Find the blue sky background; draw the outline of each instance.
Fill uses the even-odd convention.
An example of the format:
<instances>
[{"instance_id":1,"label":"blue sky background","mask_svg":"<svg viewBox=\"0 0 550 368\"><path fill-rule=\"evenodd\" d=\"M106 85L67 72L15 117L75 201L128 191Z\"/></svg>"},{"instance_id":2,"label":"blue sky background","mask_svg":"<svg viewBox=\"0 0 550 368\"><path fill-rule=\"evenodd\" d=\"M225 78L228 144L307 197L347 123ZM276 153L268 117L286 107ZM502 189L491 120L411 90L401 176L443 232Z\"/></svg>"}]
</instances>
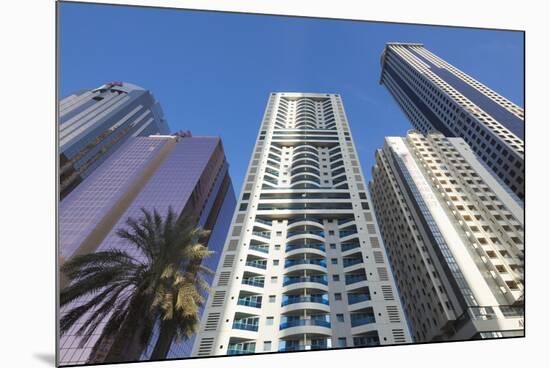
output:
<instances>
[{"instance_id":1,"label":"blue sky background","mask_svg":"<svg viewBox=\"0 0 550 368\"><path fill-rule=\"evenodd\" d=\"M127 81L151 90L161 104L171 130L190 129L194 135L218 135L222 137L234 185L238 196L269 94L273 92L317 92L341 94L365 176L369 180L375 149L382 145L384 136L404 135L411 126L385 88L378 84L380 71L380 55L386 42L396 41L424 43L428 49L522 107L524 103L523 88L523 33L517 32L363 22L145 8L62 3L60 11L60 97L81 89L94 88L111 81Z\"/></svg>"}]
</instances>

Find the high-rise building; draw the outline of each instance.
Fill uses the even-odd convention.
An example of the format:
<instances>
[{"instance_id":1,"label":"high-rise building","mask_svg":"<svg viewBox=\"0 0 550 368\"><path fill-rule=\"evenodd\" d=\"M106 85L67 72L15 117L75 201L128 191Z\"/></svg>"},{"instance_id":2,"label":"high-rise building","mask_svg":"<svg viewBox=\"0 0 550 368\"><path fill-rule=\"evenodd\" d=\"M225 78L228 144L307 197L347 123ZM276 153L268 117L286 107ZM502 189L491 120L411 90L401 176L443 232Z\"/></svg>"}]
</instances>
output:
<instances>
[{"instance_id":1,"label":"high-rise building","mask_svg":"<svg viewBox=\"0 0 550 368\"><path fill-rule=\"evenodd\" d=\"M498 177L523 200L525 194L524 135L524 110L426 49L422 44L387 43L381 58L382 69L380 83L386 86L414 127L423 134L436 130L448 137L462 137L472 148L477 155L490 169Z\"/></svg>"},{"instance_id":2,"label":"high-rise building","mask_svg":"<svg viewBox=\"0 0 550 368\"><path fill-rule=\"evenodd\" d=\"M269 99L233 219L193 351L193 356L204 356L321 349L342 347L410 343L410 336L374 216L340 96L335 94L299 93L272 93Z\"/></svg>"},{"instance_id":3,"label":"high-rise building","mask_svg":"<svg viewBox=\"0 0 550 368\"><path fill-rule=\"evenodd\" d=\"M115 152L84 182L69 194L59 207L59 242L60 264L77 255L110 249L123 249L139 258L137 251L116 234L117 229L124 228L129 217L138 218L142 216L141 209L156 210L162 215L167 213L169 206L177 213L199 219L198 224L211 231L207 244L214 254L203 262L214 271L217 266L235 206L235 198L221 140L217 137L191 137L185 134L170 136L132 137ZM77 325L60 338L60 364L83 364L89 362L102 362L109 351L109 343L103 344L102 350L92 350L101 330L83 346L79 346L81 339L76 333ZM192 338L181 343L173 342L168 357L184 357L190 355L194 339ZM146 359L151 352L150 346L146 351L134 356L127 356L128 360ZM75 305L62 308L61 314ZM154 346L156 335L149 344ZM78 303L86 302L80 299Z\"/></svg>"},{"instance_id":4,"label":"high-rise building","mask_svg":"<svg viewBox=\"0 0 550 368\"><path fill-rule=\"evenodd\" d=\"M154 134L168 134L169 130L161 108L159 104L150 92L138 86L124 82L113 82L99 87L95 89L76 92L62 99L59 104L59 181L60 199L64 198L130 137L135 136L146 136Z\"/></svg>"},{"instance_id":5,"label":"high-rise building","mask_svg":"<svg viewBox=\"0 0 550 368\"><path fill-rule=\"evenodd\" d=\"M491 174L462 138L447 138L439 133L425 135L411 130L406 138L387 137L383 148L376 152L376 162L369 187L381 232L413 338L417 342L523 336L524 309L523 305L524 281L524 223L522 202Z\"/></svg>"}]
</instances>

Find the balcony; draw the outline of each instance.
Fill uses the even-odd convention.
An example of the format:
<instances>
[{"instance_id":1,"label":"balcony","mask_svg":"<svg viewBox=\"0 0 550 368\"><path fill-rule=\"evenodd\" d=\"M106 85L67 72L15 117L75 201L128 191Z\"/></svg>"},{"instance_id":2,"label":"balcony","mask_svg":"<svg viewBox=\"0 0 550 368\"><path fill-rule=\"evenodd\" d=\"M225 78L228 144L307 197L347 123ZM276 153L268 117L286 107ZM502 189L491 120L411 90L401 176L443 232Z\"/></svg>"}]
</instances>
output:
<instances>
[{"instance_id":1,"label":"balcony","mask_svg":"<svg viewBox=\"0 0 550 368\"><path fill-rule=\"evenodd\" d=\"M265 261L260 261L254 260L252 261L248 261L244 264L247 266L249 266L262 269L266 269L267 267L267 262Z\"/></svg>"},{"instance_id":2,"label":"balcony","mask_svg":"<svg viewBox=\"0 0 550 368\"><path fill-rule=\"evenodd\" d=\"M366 275L346 275L345 280L345 284L347 285L355 283L362 281L367 280L367 279Z\"/></svg>"},{"instance_id":3,"label":"balcony","mask_svg":"<svg viewBox=\"0 0 550 368\"><path fill-rule=\"evenodd\" d=\"M359 248L360 246L360 244L358 243L342 243L341 246L341 251L344 252L352 249Z\"/></svg>"},{"instance_id":4,"label":"balcony","mask_svg":"<svg viewBox=\"0 0 550 368\"><path fill-rule=\"evenodd\" d=\"M300 231L288 231L287 234L287 238L290 237L300 235L314 235L322 237L326 236L325 235L324 231L320 230L304 230Z\"/></svg>"},{"instance_id":5,"label":"balcony","mask_svg":"<svg viewBox=\"0 0 550 368\"><path fill-rule=\"evenodd\" d=\"M258 325L256 324L243 323L238 321L234 321L233 324L233 329L245 330L250 331L258 331Z\"/></svg>"},{"instance_id":6,"label":"balcony","mask_svg":"<svg viewBox=\"0 0 550 368\"><path fill-rule=\"evenodd\" d=\"M272 226L272 221L266 220L260 218L256 218L255 221L255 222L263 224L268 226Z\"/></svg>"},{"instance_id":7,"label":"balcony","mask_svg":"<svg viewBox=\"0 0 550 368\"><path fill-rule=\"evenodd\" d=\"M254 354L255 352L254 350L240 349L235 349L229 348L227 351L227 355L237 355L250 354Z\"/></svg>"},{"instance_id":8,"label":"balcony","mask_svg":"<svg viewBox=\"0 0 550 368\"><path fill-rule=\"evenodd\" d=\"M325 268L327 267L326 262L326 260L322 259L289 259L285 260L285 265L284 267L286 268L298 265L302 265L306 264L317 265Z\"/></svg>"},{"instance_id":9,"label":"balcony","mask_svg":"<svg viewBox=\"0 0 550 368\"><path fill-rule=\"evenodd\" d=\"M361 258L343 258L343 266L346 267L347 267L358 264L363 262Z\"/></svg>"},{"instance_id":10,"label":"balcony","mask_svg":"<svg viewBox=\"0 0 550 368\"><path fill-rule=\"evenodd\" d=\"M243 278L242 283L243 284L259 287L263 288L265 280L263 279L257 279Z\"/></svg>"},{"instance_id":11,"label":"balcony","mask_svg":"<svg viewBox=\"0 0 550 368\"><path fill-rule=\"evenodd\" d=\"M280 306L284 306L292 304L301 303L317 303L327 305L329 305L329 302L328 297L318 296L313 296L309 295L311 296L288 297L289 298L283 300Z\"/></svg>"},{"instance_id":12,"label":"balcony","mask_svg":"<svg viewBox=\"0 0 550 368\"><path fill-rule=\"evenodd\" d=\"M339 231L339 237L341 238L349 236L355 234L357 234L357 231L350 230L348 231Z\"/></svg>"},{"instance_id":13,"label":"balcony","mask_svg":"<svg viewBox=\"0 0 550 368\"><path fill-rule=\"evenodd\" d=\"M294 223L306 221L318 223L322 225L323 224L323 220L318 218L307 216L303 216L305 217L298 217L292 218L288 220L288 225L294 224Z\"/></svg>"},{"instance_id":14,"label":"balcony","mask_svg":"<svg viewBox=\"0 0 550 368\"><path fill-rule=\"evenodd\" d=\"M252 250L264 253L269 253L269 246L265 245L250 245L249 249Z\"/></svg>"},{"instance_id":15,"label":"balcony","mask_svg":"<svg viewBox=\"0 0 550 368\"><path fill-rule=\"evenodd\" d=\"M316 350L329 349L328 344L318 344L314 345L292 345L283 347L278 350L280 352L300 351L311 350Z\"/></svg>"},{"instance_id":16,"label":"balcony","mask_svg":"<svg viewBox=\"0 0 550 368\"><path fill-rule=\"evenodd\" d=\"M261 299L253 300L254 299L239 298L237 304L240 305L256 308L261 308L262 304Z\"/></svg>"},{"instance_id":17,"label":"balcony","mask_svg":"<svg viewBox=\"0 0 550 368\"><path fill-rule=\"evenodd\" d=\"M303 249L307 248L320 250L324 252L326 251L325 245L321 243L314 243L312 244L287 244L285 249L287 253L288 252L298 249Z\"/></svg>"},{"instance_id":18,"label":"balcony","mask_svg":"<svg viewBox=\"0 0 550 368\"><path fill-rule=\"evenodd\" d=\"M253 230L252 235L254 235L268 239L270 239L271 235L271 232L269 231L254 231Z\"/></svg>"},{"instance_id":19,"label":"balcony","mask_svg":"<svg viewBox=\"0 0 550 368\"><path fill-rule=\"evenodd\" d=\"M323 320L317 319L299 319L295 320L292 320L284 322L280 324L280 330L282 330L293 327L304 326L318 326L330 328L331 326L330 321Z\"/></svg>"},{"instance_id":20,"label":"balcony","mask_svg":"<svg viewBox=\"0 0 550 368\"><path fill-rule=\"evenodd\" d=\"M272 178L266 175L265 174L263 180L264 180L271 183L276 185L278 184L278 180Z\"/></svg>"},{"instance_id":21,"label":"balcony","mask_svg":"<svg viewBox=\"0 0 550 368\"><path fill-rule=\"evenodd\" d=\"M285 286L297 283L319 283L324 285L328 285L328 281L326 277L327 276L315 276L311 277L285 277L283 281L283 286ZM262 286L263 288L263 283Z\"/></svg>"},{"instance_id":22,"label":"balcony","mask_svg":"<svg viewBox=\"0 0 550 368\"><path fill-rule=\"evenodd\" d=\"M362 302L371 300L371 298L369 294L364 293L360 294L356 293L357 294L348 294L348 304L354 304Z\"/></svg>"},{"instance_id":23,"label":"balcony","mask_svg":"<svg viewBox=\"0 0 550 368\"><path fill-rule=\"evenodd\" d=\"M352 313L351 318L351 326L354 327L368 324L375 323L376 321L374 316L372 315L362 315L355 317Z\"/></svg>"}]
</instances>

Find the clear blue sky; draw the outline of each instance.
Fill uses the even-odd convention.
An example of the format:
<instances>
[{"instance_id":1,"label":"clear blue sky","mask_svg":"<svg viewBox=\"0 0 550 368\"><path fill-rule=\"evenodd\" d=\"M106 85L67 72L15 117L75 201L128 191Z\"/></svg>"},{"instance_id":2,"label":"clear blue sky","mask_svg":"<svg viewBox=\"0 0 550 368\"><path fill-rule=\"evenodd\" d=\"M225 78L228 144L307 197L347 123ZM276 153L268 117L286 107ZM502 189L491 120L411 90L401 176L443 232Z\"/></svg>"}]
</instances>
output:
<instances>
[{"instance_id":1,"label":"clear blue sky","mask_svg":"<svg viewBox=\"0 0 550 368\"><path fill-rule=\"evenodd\" d=\"M111 81L129 81L152 91L161 104L171 130L190 129L194 135L217 135L222 137L237 195L243 180L269 93L285 91L340 93L342 97L365 176L369 180L375 149L382 145L384 136L404 135L411 126L385 88L378 84L380 69L380 55L386 41L423 42L427 48L517 104L523 107L523 33L516 32L331 20L162 9L62 3L60 14L60 97L77 90L92 88Z\"/></svg>"}]
</instances>

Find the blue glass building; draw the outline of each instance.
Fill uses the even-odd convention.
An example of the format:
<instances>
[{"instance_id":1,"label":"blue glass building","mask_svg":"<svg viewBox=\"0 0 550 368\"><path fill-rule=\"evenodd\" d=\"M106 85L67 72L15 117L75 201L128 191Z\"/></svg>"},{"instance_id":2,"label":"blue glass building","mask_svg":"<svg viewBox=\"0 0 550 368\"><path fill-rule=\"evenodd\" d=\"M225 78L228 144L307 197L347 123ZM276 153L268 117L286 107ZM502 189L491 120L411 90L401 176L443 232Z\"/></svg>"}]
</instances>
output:
<instances>
[{"instance_id":1,"label":"blue glass building","mask_svg":"<svg viewBox=\"0 0 550 368\"><path fill-rule=\"evenodd\" d=\"M414 127L420 132L426 134L434 130L438 131L448 137L462 137L477 155L495 175L523 201L525 193L524 184L525 177L524 152L524 110L465 73L429 51L421 44L397 43L388 43L383 52L381 61L382 67L380 83L386 86Z\"/></svg>"},{"instance_id":2,"label":"blue glass building","mask_svg":"<svg viewBox=\"0 0 550 368\"><path fill-rule=\"evenodd\" d=\"M113 82L99 87L95 89L78 91L62 99L59 104L59 150L60 200L64 198L114 152L131 136L146 136L154 134L169 134L169 129L160 106L150 92L138 86L124 82Z\"/></svg>"},{"instance_id":3,"label":"blue glass building","mask_svg":"<svg viewBox=\"0 0 550 368\"><path fill-rule=\"evenodd\" d=\"M142 208L165 214L169 207L181 215L199 218L199 225L211 231L207 247L215 253L204 262L210 269L216 269L235 206L236 201L221 140L217 137L193 137L177 135L171 136L156 135L148 137L131 137L81 184L76 188L59 204L59 250L60 264L77 255L109 249L124 249L128 251L128 243L116 235L116 230L125 227L127 218L140 218ZM98 351L93 348L101 332L81 346L76 326L59 339L59 363L65 365L104 361L109 351L108 344ZM167 357L184 357L190 355L194 338L178 343L173 343ZM136 356L128 356L127 360L147 359L156 340L156 335L151 339L148 350ZM75 306L70 305L61 310L61 314Z\"/></svg>"}]
</instances>

